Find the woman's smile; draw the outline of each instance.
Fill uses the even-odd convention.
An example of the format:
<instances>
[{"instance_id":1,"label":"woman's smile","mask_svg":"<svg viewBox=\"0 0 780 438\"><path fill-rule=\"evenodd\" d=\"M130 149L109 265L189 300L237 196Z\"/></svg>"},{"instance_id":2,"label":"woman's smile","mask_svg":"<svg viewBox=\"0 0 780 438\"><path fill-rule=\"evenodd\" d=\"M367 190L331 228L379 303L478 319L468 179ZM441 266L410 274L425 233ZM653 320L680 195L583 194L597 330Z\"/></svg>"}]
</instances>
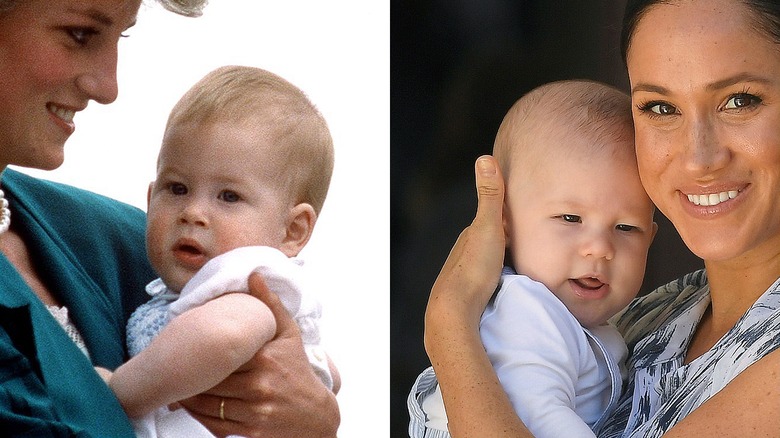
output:
<instances>
[{"instance_id":1,"label":"woman's smile","mask_svg":"<svg viewBox=\"0 0 780 438\"><path fill-rule=\"evenodd\" d=\"M65 108L57 105L53 103L46 105L50 112L54 114L61 119L67 123L72 123L74 117L76 112L75 110Z\"/></svg>"},{"instance_id":2,"label":"woman's smile","mask_svg":"<svg viewBox=\"0 0 780 438\"><path fill-rule=\"evenodd\" d=\"M53 116L54 122L66 132L68 136L75 132L75 123L72 121L76 113L76 110L63 107L50 102L47 107L49 114Z\"/></svg>"},{"instance_id":3,"label":"woman's smile","mask_svg":"<svg viewBox=\"0 0 780 438\"><path fill-rule=\"evenodd\" d=\"M687 197L690 202L698 206L714 206L735 198L739 195L739 190L730 190L724 192L705 194L688 194Z\"/></svg>"}]
</instances>

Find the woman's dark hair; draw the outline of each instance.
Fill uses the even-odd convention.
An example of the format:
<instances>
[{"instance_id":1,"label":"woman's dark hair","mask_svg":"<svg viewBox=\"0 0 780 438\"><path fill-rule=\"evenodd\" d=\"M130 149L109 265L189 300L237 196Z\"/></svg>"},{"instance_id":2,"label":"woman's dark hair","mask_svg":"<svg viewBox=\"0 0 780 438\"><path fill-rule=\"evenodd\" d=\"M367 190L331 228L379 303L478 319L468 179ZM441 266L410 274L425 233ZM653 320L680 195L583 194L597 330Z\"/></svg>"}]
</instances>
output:
<instances>
[{"instance_id":1,"label":"woman's dark hair","mask_svg":"<svg viewBox=\"0 0 780 438\"><path fill-rule=\"evenodd\" d=\"M774 0L733 0L739 1L746 6L755 19L754 25L755 29L771 38L778 44L780 44L780 1ZM623 20L620 44L621 52L624 63L627 61L627 53L631 43L631 39L638 24L646 12L653 6L659 4L669 4L678 3L685 0L628 0L626 6Z\"/></svg>"}]
</instances>

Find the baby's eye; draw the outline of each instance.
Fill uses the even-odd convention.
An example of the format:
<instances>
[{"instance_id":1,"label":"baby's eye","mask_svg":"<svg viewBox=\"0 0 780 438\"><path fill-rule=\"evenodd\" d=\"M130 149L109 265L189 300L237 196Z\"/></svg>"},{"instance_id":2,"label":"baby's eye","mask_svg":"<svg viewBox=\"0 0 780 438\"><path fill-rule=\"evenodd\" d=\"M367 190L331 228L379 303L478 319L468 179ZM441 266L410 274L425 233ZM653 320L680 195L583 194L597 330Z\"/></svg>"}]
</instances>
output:
<instances>
[{"instance_id":1,"label":"baby's eye","mask_svg":"<svg viewBox=\"0 0 780 438\"><path fill-rule=\"evenodd\" d=\"M615 226L617 230L625 232L630 232L638 229L638 227L630 225L624 224L619 224Z\"/></svg>"},{"instance_id":2,"label":"baby's eye","mask_svg":"<svg viewBox=\"0 0 780 438\"><path fill-rule=\"evenodd\" d=\"M177 196L184 195L188 193L188 189L187 188L184 184L178 183L172 183L169 185L169 189L172 194Z\"/></svg>"},{"instance_id":3,"label":"baby's eye","mask_svg":"<svg viewBox=\"0 0 780 438\"><path fill-rule=\"evenodd\" d=\"M241 199L240 195L239 195L235 192L227 190L225 190L220 193L218 197L221 200L230 203L234 203L240 201Z\"/></svg>"},{"instance_id":4,"label":"baby's eye","mask_svg":"<svg viewBox=\"0 0 780 438\"><path fill-rule=\"evenodd\" d=\"M572 223L581 223L581 217L577 215L565 214L564 214L560 216L564 221Z\"/></svg>"}]
</instances>

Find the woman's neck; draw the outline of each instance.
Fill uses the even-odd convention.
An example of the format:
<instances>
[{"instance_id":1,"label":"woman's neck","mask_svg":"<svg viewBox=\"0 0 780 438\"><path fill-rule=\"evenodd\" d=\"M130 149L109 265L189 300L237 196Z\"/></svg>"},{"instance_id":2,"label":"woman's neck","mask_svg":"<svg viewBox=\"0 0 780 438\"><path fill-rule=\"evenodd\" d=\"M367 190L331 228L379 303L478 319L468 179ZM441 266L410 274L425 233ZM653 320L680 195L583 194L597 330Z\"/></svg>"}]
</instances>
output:
<instances>
[{"instance_id":1,"label":"woman's neck","mask_svg":"<svg viewBox=\"0 0 780 438\"><path fill-rule=\"evenodd\" d=\"M19 234L12 228L8 231L0 236L0 253L3 253L9 261L16 269L29 286L44 304L49 305L61 306L62 304L55 296L42 280L33 262L26 244Z\"/></svg>"},{"instance_id":2,"label":"woman's neck","mask_svg":"<svg viewBox=\"0 0 780 438\"><path fill-rule=\"evenodd\" d=\"M719 262L705 261L712 302L711 308L712 330L724 333L735 325L737 321L780 276L780 254L773 254L760 259L744 257L737 261Z\"/></svg>"},{"instance_id":3,"label":"woman's neck","mask_svg":"<svg viewBox=\"0 0 780 438\"><path fill-rule=\"evenodd\" d=\"M756 263L756 259L725 262L704 261L710 290L711 305L700 320L686 354L685 363L689 363L712 348L737 322L758 299L780 276L780 253Z\"/></svg>"}]
</instances>

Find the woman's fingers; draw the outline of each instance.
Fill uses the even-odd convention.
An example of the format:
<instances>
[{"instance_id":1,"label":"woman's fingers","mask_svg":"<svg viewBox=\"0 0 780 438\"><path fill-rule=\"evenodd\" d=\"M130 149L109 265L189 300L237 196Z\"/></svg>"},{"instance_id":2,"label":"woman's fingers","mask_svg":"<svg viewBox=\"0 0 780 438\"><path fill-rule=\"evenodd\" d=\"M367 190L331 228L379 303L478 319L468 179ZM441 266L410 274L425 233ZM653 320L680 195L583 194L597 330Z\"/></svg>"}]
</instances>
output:
<instances>
[{"instance_id":1,"label":"woman's fingers","mask_svg":"<svg viewBox=\"0 0 780 438\"><path fill-rule=\"evenodd\" d=\"M477 159L475 172L478 200L477 215L469 228L471 240L467 242L470 253L470 262L474 263L473 276L473 287L478 288L477 296L485 298L483 308L498 283L503 265L506 248L506 238L503 215L505 185L499 166L494 157L486 155Z\"/></svg>"},{"instance_id":2,"label":"woman's fingers","mask_svg":"<svg viewBox=\"0 0 780 438\"><path fill-rule=\"evenodd\" d=\"M434 345L453 324L476 328L480 317L499 281L505 250L505 237L502 218L504 189L504 182L496 160L491 156L482 156L477 160L475 168L478 203L476 218L459 236L433 286L426 311L426 328L425 333L426 349Z\"/></svg>"},{"instance_id":3,"label":"woman's fingers","mask_svg":"<svg viewBox=\"0 0 780 438\"><path fill-rule=\"evenodd\" d=\"M496 227L502 230L503 237L503 226L502 217L504 194L504 182L497 163L492 156L486 155L478 158L476 165L476 182L478 198L478 205L477 212L474 223L481 226Z\"/></svg>"},{"instance_id":4,"label":"woman's fingers","mask_svg":"<svg viewBox=\"0 0 780 438\"><path fill-rule=\"evenodd\" d=\"M477 316L481 313L498 282L503 263L506 246L502 215L503 211L504 183L500 170L495 159L487 155L477 159L475 172L478 198L478 205L475 220L461 233L437 279L434 289L440 285L448 292L454 293L459 299L471 302L483 303L481 308L477 309Z\"/></svg>"},{"instance_id":5,"label":"woman's fingers","mask_svg":"<svg viewBox=\"0 0 780 438\"><path fill-rule=\"evenodd\" d=\"M313 437L333 437L341 420L335 395L316 377L304 351L299 328L275 293L267 288L261 276L253 273L249 278L250 294L264 302L272 311L277 323L276 336L262 347L252 359L218 385L204 393L180 403L216 436L223 436L227 434L251 437L271 436L279 438L308 436Z\"/></svg>"},{"instance_id":6,"label":"woman's fingers","mask_svg":"<svg viewBox=\"0 0 780 438\"><path fill-rule=\"evenodd\" d=\"M249 278L249 286L250 294L261 300L271 309L277 324L277 338L300 338L300 329L277 295L268 289L261 275L256 273L252 273Z\"/></svg>"}]
</instances>

